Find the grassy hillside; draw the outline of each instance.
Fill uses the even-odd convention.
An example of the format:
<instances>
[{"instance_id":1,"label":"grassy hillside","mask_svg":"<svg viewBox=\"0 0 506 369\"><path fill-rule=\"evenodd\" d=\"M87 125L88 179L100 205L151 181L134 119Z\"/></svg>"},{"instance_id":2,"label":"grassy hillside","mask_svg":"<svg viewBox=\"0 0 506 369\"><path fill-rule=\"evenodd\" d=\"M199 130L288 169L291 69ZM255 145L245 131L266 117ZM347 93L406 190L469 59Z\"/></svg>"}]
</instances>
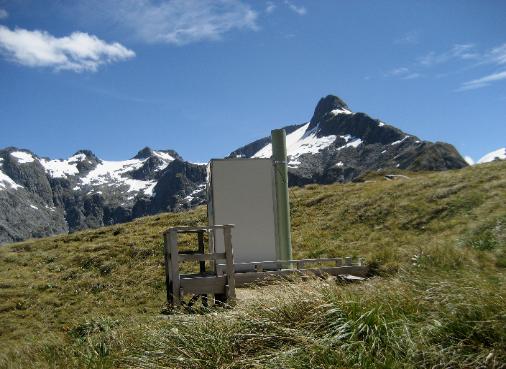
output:
<instances>
[{"instance_id":1,"label":"grassy hillside","mask_svg":"<svg viewBox=\"0 0 506 369\"><path fill-rule=\"evenodd\" d=\"M441 173L405 173L411 178L391 181L372 175L363 183L322 186L312 185L291 190L294 257L363 256L372 266L376 276L364 283L344 285L332 281L312 280L239 291L239 305L231 310L214 309L196 314L161 315L165 296L161 232L170 226L206 224L205 209L201 208L191 212L148 217L126 224L10 245L0 248L0 368L139 368L174 367L195 368L244 367L329 368L339 367L430 368L506 367L506 161Z\"/></svg>"}]
</instances>

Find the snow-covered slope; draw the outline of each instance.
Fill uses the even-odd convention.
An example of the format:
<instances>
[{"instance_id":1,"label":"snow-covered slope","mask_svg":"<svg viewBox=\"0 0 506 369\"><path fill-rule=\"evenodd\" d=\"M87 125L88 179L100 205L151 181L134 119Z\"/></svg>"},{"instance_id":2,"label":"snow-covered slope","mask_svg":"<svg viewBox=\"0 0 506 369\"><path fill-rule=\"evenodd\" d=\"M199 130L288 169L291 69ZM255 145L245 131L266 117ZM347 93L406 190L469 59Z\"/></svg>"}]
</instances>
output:
<instances>
[{"instance_id":1,"label":"snow-covered slope","mask_svg":"<svg viewBox=\"0 0 506 369\"><path fill-rule=\"evenodd\" d=\"M491 162L495 160L506 160L506 148L501 148L485 155L478 161L478 164L481 164Z\"/></svg>"},{"instance_id":2,"label":"snow-covered slope","mask_svg":"<svg viewBox=\"0 0 506 369\"><path fill-rule=\"evenodd\" d=\"M22 188L22 186L21 186L16 183L8 176L0 170L0 190L12 189L16 190L14 189Z\"/></svg>"},{"instance_id":3,"label":"snow-covered slope","mask_svg":"<svg viewBox=\"0 0 506 369\"><path fill-rule=\"evenodd\" d=\"M297 168L301 163L298 159L302 154L314 154L318 153L335 142L338 136L334 135L330 135L321 137L317 136L319 126L309 129L310 122L308 122L286 136L286 140L288 161L288 165L293 168ZM359 138L353 137L350 135L340 135L339 137L346 142L336 150L340 150L349 147L358 147L363 141ZM270 158L272 155L272 145L270 142L251 157L258 158ZM331 112L334 113L337 109Z\"/></svg>"},{"instance_id":4,"label":"snow-covered slope","mask_svg":"<svg viewBox=\"0 0 506 369\"><path fill-rule=\"evenodd\" d=\"M149 163L154 162L154 166L152 169L152 174L158 173L164 170L175 158L167 151L156 151L150 150L149 155L137 156L131 159L123 161L109 161L101 160L81 152L76 154L65 160L57 159L37 159L45 169L48 175L53 178L75 178L75 183L74 190L80 190L89 193L104 193L100 190L106 187L121 187L124 192L129 194L127 199L132 200L137 194L141 194L149 196L153 196L153 189L157 182L154 178L132 178L132 173L141 169ZM89 171L81 171L80 167L83 163L88 165Z\"/></svg>"},{"instance_id":5,"label":"snow-covered slope","mask_svg":"<svg viewBox=\"0 0 506 369\"><path fill-rule=\"evenodd\" d=\"M121 161L113 161L101 160L88 150L81 150L67 159L52 159L40 157L27 150L12 148L0 150L0 243L53 234L68 230L76 230L131 220L136 217L154 213L192 207L205 201L205 167L186 162L173 150L153 150L144 147L134 158Z\"/></svg>"}]
</instances>

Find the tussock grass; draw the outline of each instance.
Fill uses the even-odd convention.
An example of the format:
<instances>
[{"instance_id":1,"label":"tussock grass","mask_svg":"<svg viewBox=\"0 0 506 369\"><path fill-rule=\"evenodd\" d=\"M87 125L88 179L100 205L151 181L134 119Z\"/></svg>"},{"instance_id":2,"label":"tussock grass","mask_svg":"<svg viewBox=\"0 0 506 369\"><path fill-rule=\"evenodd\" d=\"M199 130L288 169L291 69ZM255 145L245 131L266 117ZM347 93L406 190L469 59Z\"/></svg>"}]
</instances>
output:
<instances>
[{"instance_id":1,"label":"tussock grass","mask_svg":"<svg viewBox=\"0 0 506 369\"><path fill-rule=\"evenodd\" d=\"M131 223L0 247L0 368L353 368L506 368L506 206L506 161L443 173L407 173L409 180L386 181L377 175L368 175L367 182L291 189L294 257L364 256L376 276L363 283L346 285L330 280L300 280L239 291L239 305L233 309L208 309L196 314L161 315L165 297L161 232L171 225L195 225L205 223L205 209L143 218ZM182 241L183 247L190 247L191 239Z\"/></svg>"},{"instance_id":2,"label":"tussock grass","mask_svg":"<svg viewBox=\"0 0 506 369\"><path fill-rule=\"evenodd\" d=\"M428 279L416 272L385 280L377 278L360 285L343 286L332 281L312 280L290 285L265 286L260 293L263 297L231 314L225 312L215 315L192 316L187 319L170 319L142 339L144 351L130 354L121 364L130 367L153 367L210 368L231 367L235 368L256 367L325 368L342 367L389 368L448 367L457 368L480 367L500 367L506 360L504 348L506 343L506 318L504 314L504 300L496 295L506 293L503 284L499 291L490 291L490 281L475 277L462 278L450 273L445 280L438 278Z\"/></svg>"}]
</instances>

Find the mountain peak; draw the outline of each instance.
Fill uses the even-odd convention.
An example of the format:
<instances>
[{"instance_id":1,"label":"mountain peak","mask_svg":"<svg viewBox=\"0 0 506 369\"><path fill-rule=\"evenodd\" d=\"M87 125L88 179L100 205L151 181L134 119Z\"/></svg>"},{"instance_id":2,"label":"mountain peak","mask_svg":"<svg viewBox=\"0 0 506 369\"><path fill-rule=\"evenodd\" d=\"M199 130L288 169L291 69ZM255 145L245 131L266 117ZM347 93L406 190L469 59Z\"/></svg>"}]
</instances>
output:
<instances>
[{"instance_id":1,"label":"mountain peak","mask_svg":"<svg viewBox=\"0 0 506 369\"><path fill-rule=\"evenodd\" d=\"M344 109L349 110L348 106L343 100L336 96L332 95L328 95L328 96L321 98L318 103L316 107L312 118L310 122L312 127L316 124L327 114L333 110L338 109Z\"/></svg>"},{"instance_id":2,"label":"mountain peak","mask_svg":"<svg viewBox=\"0 0 506 369\"><path fill-rule=\"evenodd\" d=\"M497 160L506 160L506 148L503 148L496 150L485 155L478 161L478 164L481 164L491 162Z\"/></svg>"},{"instance_id":3,"label":"mountain peak","mask_svg":"<svg viewBox=\"0 0 506 369\"><path fill-rule=\"evenodd\" d=\"M79 155L84 155L87 159L92 160L98 162L100 161L96 155L90 150L84 149L80 149L82 150L79 150L72 155L72 157L75 157Z\"/></svg>"},{"instance_id":4,"label":"mountain peak","mask_svg":"<svg viewBox=\"0 0 506 369\"><path fill-rule=\"evenodd\" d=\"M154 152L153 151L150 147L146 146L137 153L134 157L134 159L145 159L150 157L153 156Z\"/></svg>"},{"instance_id":5,"label":"mountain peak","mask_svg":"<svg viewBox=\"0 0 506 369\"><path fill-rule=\"evenodd\" d=\"M142 149L135 155L133 159L141 159L139 160L147 159L151 157L156 157L163 160L167 160L171 161L175 159L182 160L184 160L182 158L176 151L168 149L169 150L154 150L147 146Z\"/></svg>"}]
</instances>

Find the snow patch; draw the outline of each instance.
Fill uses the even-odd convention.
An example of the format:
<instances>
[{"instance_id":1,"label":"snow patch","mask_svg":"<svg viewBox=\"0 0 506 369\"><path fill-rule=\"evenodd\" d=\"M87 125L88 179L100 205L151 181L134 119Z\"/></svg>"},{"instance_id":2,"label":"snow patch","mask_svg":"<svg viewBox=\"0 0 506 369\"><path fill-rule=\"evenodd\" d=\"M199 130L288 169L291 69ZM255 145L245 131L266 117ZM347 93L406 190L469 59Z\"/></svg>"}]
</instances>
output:
<instances>
[{"instance_id":1,"label":"snow patch","mask_svg":"<svg viewBox=\"0 0 506 369\"><path fill-rule=\"evenodd\" d=\"M361 143L362 145L363 141L359 138L354 138L349 135L345 135L347 136L340 136L348 142L345 145L338 148L337 149L338 151L349 147L357 148Z\"/></svg>"},{"instance_id":2,"label":"snow patch","mask_svg":"<svg viewBox=\"0 0 506 369\"><path fill-rule=\"evenodd\" d=\"M16 158L19 163L22 164L26 163L30 163L34 161L34 157L30 154L22 151L18 151L14 152L11 152L10 155Z\"/></svg>"},{"instance_id":3,"label":"snow patch","mask_svg":"<svg viewBox=\"0 0 506 369\"><path fill-rule=\"evenodd\" d=\"M292 168L296 168L302 163L298 160L294 159L295 160L290 160L288 163L288 167Z\"/></svg>"},{"instance_id":4,"label":"snow patch","mask_svg":"<svg viewBox=\"0 0 506 369\"><path fill-rule=\"evenodd\" d=\"M77 164L87 158L85 154L80 153L70 157L66 160L52 159L54 160L39 159L39 161L49 175L53 178L63 178L65 177L80 174L77 168Z\"/></svg>"},{"instance_id":5,"label":"snow patch","mask_svg":"<svg viewBox=\"0 0 506 369\"><path fill-rule=\"evenodd\" d=\"M22 188L22 186L21 186L16 183L7 175L1 171L0 172L0 189L15 189Z\"/></svg>"},{"instance_id":6,"label":"snow patch","mask_svg":"<svg viewBox=\"0 0 506 369\"><path fill-rule=\"evenodd\" d=\"M334 165L338 167L343 167L344 165L345 164L341 161L339 161L339 162Z\"/></svg>"},{"instance_id":7,"label":"snow patch","mask_svg":"<svg viewBox=\"0 0 506 369\"><path fill-rule=\"evenodd\" d=\"M30 204L30 207L33 209L38 210L40 209L36 206L32 204Z\"/></svg>"},{"instance_id":8,"label":"snow patch","mask_svg":"<svg viewBox=\"0 0 506 369\"><path fill-rule=\"evenodd\" d=\"M288 161L288 166L292 168L297 168L301 163L298 159L301 155L310 153L313 154L317 153L334 143L338 136L332 135L320 137L316 136L319 126L309 130L308 129L310 123L306 123L298 129L287 135L286 141ZM339 136L347 143L336 150L340 150L349 147L357 148L357 147L364 142L359 138L348 135ZM252 156L254 158L270 158L272 155L272 145L270 144L265 146Z\"/></svg>"},{"instance_id":9,"label":"snow patch","mask_svg":"<svg viewBox=\"0 0 506 369\"><path fill-rule=\"evenodd\" d=\"M397 145L401 143L410 137L411 136L407 135L402 139L397 141L392 142L390 145L395 146L393 145Z\"/></svg>"},{"instance_id":10,"label":"snow patch","mask_svg":"<svg viewBox=\"0 0 506 369\"><path fill-rule=\"evenodd\" d=\"M44 205L45 208L50 211L54 212L56 211L55 207L47 206L49 205Z\"/></svg>"},{"instance_id":11,"label":"snow patch","mask_svg":"<svg viewBox=\"0 0 506 369\"><path fill-rule=\"evenodd\" d=\"M384 123L380 121L379 120L378 126L381 127L385 126L385 123Z\"/></svg>"},{"instance_id":12,"label":"snow patch","mask_svg":"<svg viewBox=\"0 0 506 369\"><path fill-rule=\"evenodd\" d=\"M506 160L506 148L502 148L487 154L481 158L478 162L478 164L486 163L491 162L495 160Z\"/></svg>"},{"instance_id":13,"label":"snow patch","mask_svg":"<svg viewBox=\"0 0 506 369\"><path fill-rule=\"evenodd\" d=\"M152 196L157 181L151 180L140 180L129 178L127 173L141 168L147 159L132 159L124 161L101 161L97 166L78 181L73 188L73 190L81 190L86 186L94 187L99 186L119 187L123 185L128 187L127 192L132 192L137 193L142 191L145 195ZM51 177L66 177L80 175L76 165L82 161L87 159L85 154L81 153L73 156L66 160L54 160L40 159L41 163ZM158 171L165 169L175 158L168 153L160 151L153 151L154 155L163 161L155 170ZM131 195L128 199L134 199ZM95 193L101 193L100 190Z\"/></svg>"},{"instance_id":14,"label":"snow patch","mask_svg":"<svg viewBox=\"0 0 506 369\"><path fill-rule=\"evenodd\" d=\"M156 181L152 181L144 190L144 194L151 197L154 195L154 189L157 183Z\"/></svg>"},{"instance_id":15,"label":"snow patch","mask_svg":"<svg viewBox=\"0 0 506 369\"><path fill-rule=\"evenodd\" d=\"M171 161L175 160L169 153L158 151L153 151L154 155L162 159L162 160L171 162Z\"/></svg>"},{"instance_id":16,"label":"snow patch","mask_svg":"<svg viewBox=\"0 0 506 369\"><path fill-rule=\"evenodd\" d=\"M39 159L39 161L49 175L53 178L61 178L73 175L77 175L79 172L77 168L77 161L75 156L65 160L60 160L56 159L52 160L43 159Z\"/></svg>"},{"instance_id":17,"label":"snow patch","mask_svg":"<svg viewBox=\"0 0 506 369\"><path fill-rule=\"evenodd\" d=\"M146 181L128 178L129 177L123 176L128 172L138 169L142 166L145 160L134 159L123 161L102 161L96 168L91 171L84 177L80 181L80 186L84 185L97 186L102 185L117 186L124 185L130 188L126 192L138 192L148 189L155 181Z\"/></svg>"},{"instance_id":18,"label":"snow patch","mask_svg":"<svg viewBox=\"0 0 506 369\"><path fill-rule=\"evenodd\" d=\"M324 149L333 143L337 137L332 135L321 137L316 136L318 126L308 131L309 124L309 122L287 135L286 139L287 151L290 166L296 166L300 164L296 159L301 155L309 153L315 154ZM272 155L272 144L269 143L252 156L254 158L270 158Z\"/></svg>"},{"instance_id":19,"label":"snow patch","mask_svg":"<svg viewBox=\"0 0 506 369\"><path fill-rule=\"evenodd\" d=\"M331 111L329 112L335 116L340 115L338 114L343 114L348 115L353 114L352 112L347 109L343 108L339 109L339 108Z\"/></svg>"},{"instance_id":20,"label":"snow patch","mask_svg":"<svg viewBox=\"0 0 506 369\"><path fill-rule=\"evenodd\" d=\"M193 200L198 193L202 191L206 188L206 184L205 183L198 185L197 188L183 199L189 202L193 201Z\"/></svg>"},{"instance_id":21,"label":"snow patch","mask_svg":"<svg viewBox=\"0 0 506 369\"><path fill-rule=\"evenodd\" d=\"M464 160L470 165L471 165L471 166L475 164L475 162L473 158L469 156L464 156Z\"/></svg>"}]
</instances>

